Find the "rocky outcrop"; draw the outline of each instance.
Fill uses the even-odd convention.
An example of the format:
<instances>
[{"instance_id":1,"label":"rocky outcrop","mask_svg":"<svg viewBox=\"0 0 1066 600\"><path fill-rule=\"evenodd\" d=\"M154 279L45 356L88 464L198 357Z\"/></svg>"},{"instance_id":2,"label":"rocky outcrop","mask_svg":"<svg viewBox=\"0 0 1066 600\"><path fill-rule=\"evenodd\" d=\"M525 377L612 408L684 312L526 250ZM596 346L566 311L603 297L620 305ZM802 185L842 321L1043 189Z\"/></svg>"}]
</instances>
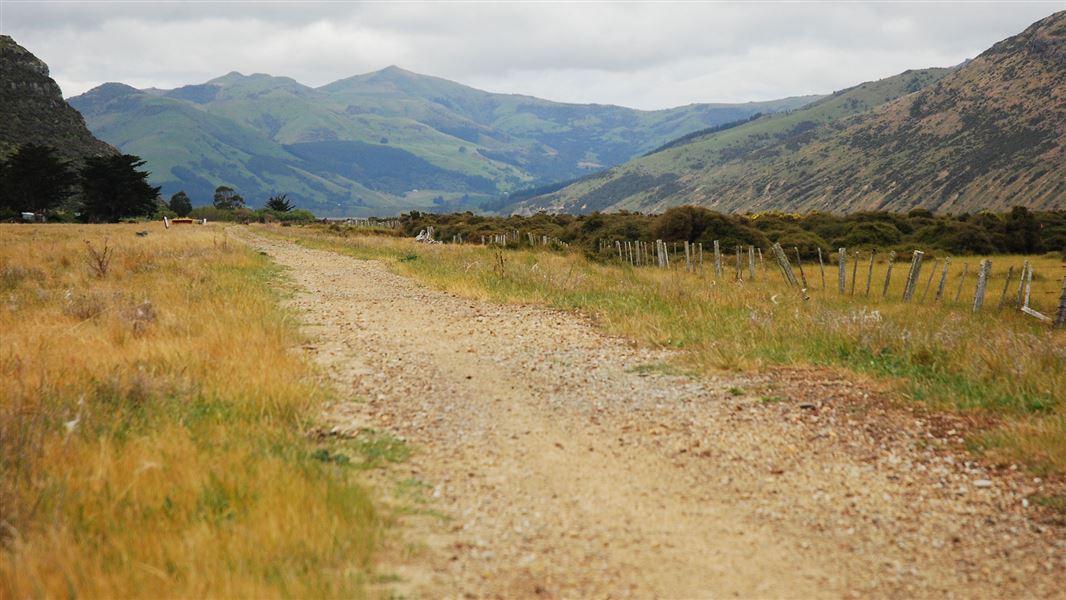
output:
<instances>
[{"instance_id":1,"label":"rocky outcrop","mask_svg":"<svg viewBox=\"0 0 1066 600\"><path fill-rule=\"evenodd\" d=\"M16 43L10 36L0 35L0 158L7 156L23 144L32 143L54 146L60 156L78 162L88 156L116 154L117 149L94 137L86 126L82 115L63 99L60 88L50 76L48 66L30 52Z\"/></svg>"}]
</instances>

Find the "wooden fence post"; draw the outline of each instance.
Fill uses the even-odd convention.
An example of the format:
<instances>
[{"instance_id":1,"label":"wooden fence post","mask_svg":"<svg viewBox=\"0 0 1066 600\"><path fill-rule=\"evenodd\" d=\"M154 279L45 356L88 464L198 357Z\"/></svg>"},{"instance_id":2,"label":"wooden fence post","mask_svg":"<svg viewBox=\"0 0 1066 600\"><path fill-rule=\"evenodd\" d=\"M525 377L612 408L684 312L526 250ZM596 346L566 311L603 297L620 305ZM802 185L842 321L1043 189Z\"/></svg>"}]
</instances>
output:
<instances>
[{"instance_id":1,"label":"wooden fence post","mask_svg":"<svg viewBox=\"0 0 1066 600\"><path fill-rule=\"evenodd\" d=\"M988 258L981 262L979 269L977 287L976 285L974 300L972 309L974 313L978 312L982 307L985 295L985 290L990 272L991 268L991 262Z\"/></svg>"},{"instance_id":2,"label":"wooden fence post","mask_svg":"<svg viewBox=\"0 0 1066 600\"><path fill-rule=\"evenodd\" d=\"M943 267L942 274L938 284L937 292L935 298L935 302L940 302L943 297L947 277L949 271L950 259L949 257L945 257Z\"/></svg>"},{"instance_id":3,"label":"wooden fence post","mask_svg":"<svg viewBox=\"0 0 1066 600\"><path fill-rule=\"evenodd\" d=\"M1025 288L1025 283L1030 270L1031 270L1030 262L1025 259L1020 275L1019 286L1015 303L1016 308L1020 308L1025 305L1023 302L1023 295Z\"/></svg>"},{"instance_id":4,"label":"wooden fence post","mask_svg":"<svg viewBox=\"0 0 1066 600\"><path fill-rule=\"evenodd\" d=\"M968 273L968 263L964 263L964 268L962 273L960 276L960 280L955 297L954 302L958 302L962 291L965 279Z\"/></svg>"},{"instance_id":5,"label":"wooden fence post","mask_svg":"<svg viewBox=\"0 0 1066 600\"><path fill-rule=\"evenodd\" d=\"M741 246L737 245L735 249L736 255L736 281L742 281L741 266Z\"/></svg>"},{"instance_id":6,"label":"wooden fence post","mask_svg":"<svg viewBox=\"0 0 1066 600\"><path fill-rule=\"evenodd\" d=\"M865 292L865 296L869 297L871 288L872 278L872 274L875 261L876 253L876 248L871 251L870 264L869 262L868 275L867 282Z\"/></svg>"},{"instance_id":7,"label":"wooden fence post","mask_svg":"<svg viewBox=\"0 0 1066 600\"><path fill-rule=\"evenodd\" d=\"M859 253L855 252L853 259L853 267L851 279L850 295L854 296L857 279L857 270L859 262Z\"/></svg>"},{"instance_id":8,"label":"wooden fence post","mask_svg":"<svg viewBox=\"0 0 1066 600\"><path fill-rule=\"evenodd\" d=\"M997 305L997 308L1002 308L1004 305L1006 296L1013 273L1013 266L1011 265L1008 269L1003 289L1002 288L1001 296Z\"/></svg>"},{"instance_id":9,"label":"wooden fence post","mask_svg":"<svg viewBox=\"0 0 1066 600\"><path fill-rule=\"evenodd\" d=\"M922 259L925 252L914 250L912 257L912 261L905 287L903 297L903 302L909 302L915 291L921 267Z\"/></svg>"},{"instance_id":10,"label":"wooden fence post","mask_svg":"<svg viewBox=\"0 0 1066 600\"><path fill-rule=\"evenodd\" d=\"M838 290L840 295L844 295L845 291L846 275L846 248L838 248Z\"/></svg>"},{"instance_id":11,"label":"wooden fence post","mask_svg":"<svg viewBox=\"0 0 1066 600\"><path fill-rule=\"evenodd\" d=\"M887 271L884 283L882 297L886 297L890 284L892 272L894 267L894 263L897 255L896 251L892 250L889 255Z\"/></svg>"},{"instance_id":12,"label":"wooden fence post","mask_svg":"<svg viewBox=\"0 0 1066 600\"><path fill-rule=\"evenodd\" d=\"M1031 265L1028 266L1025 285L1024 302L1022 306L1023 309L1029 309L1031 287L1031 283L1033 276L1033 271Z\"/></svg>"},{"instance_id":13,"label":"wooden fence post","mask_svg":"<svg viewBox=\"0 0 1066 600\"><path fill-rule=\"evenodd\" d=\"M1066 277L1063 278L1063 286L1056 315L1053 326L1056 328L1066 327Z\"/></svg>"},{"instance_id":14,"label":"wooden fence post","mask_svg":"<svg viewBox=\"0 0 1066 600\"><path fill-rule=\"evenodd\" d=\"M771 250L785 280L787 285L790 287L795 287L794 277L789 277L789 274L785 266L786 261L782 257L783 251L779 251L780 247L779 243L774 243L771 248Z\"/></svg>"},{"instance_id":15,"label":"wooden fence post","mask_svg":"<svg viewBox=\"0 0 1066 600\"><path fill-rule=\"evenodd\" d=\"M797 266L798 266L802 282L803 289L808 289L808 283L804 271L802 264L802 259L798 247L794 247L794 250L797 257Z\"/></svg>"},{"instance_id":16,"label":"wooden fence post","mask_svg":"<svg viewBox=\"0 0 1066 600\"><path fill-rule=\"evenodd\" d=\"M754 281L756 276L755 261L755 247L752 245L748 245L748 262L749 280Z\"/></svg>"},{"instance_id":17,"label":"wooden fence post","mask_svg":"<svg viewBox=\"0 0 1066 600\"><path fill-rule=\"evenodd\" d=\"M698 253L698 266L701 277L704 275L703 256L702 242L697 243Z\"/></svg>"},{"instance_id":18,"label":"wooden fence post","mask_svg":"<svg viewBox=\"0 0 1066 600\"><path fill-rule=\"evenodd\" d=\"M684 243L685 258L686 266L686 272L691 272L692 268L691 260L690 245L687 239Z\"/></svg>"},{"instance_id":19,"label":"wooden fence post","mask_svg":"<svg viewBox=\"0 0 1066 600\"><path fill-rule=\"evenodd\" d=\"M817 251L819 264L821 276L821 289L825 290L825 272L824 265L821 248L818 246Z\"/></svg>"},{"instance_id":20,"label":"wooden fence post","mask_svg":"<svg viewBox=\"0 0 1066 600\"><path fill-rule=\"evenodd\" d=\"M786 283L791 287L798 288L803 299L808 300L809 298L806 293L805 289L801 288L795 277L788 259L779 243L773 243L772 250L786 280Z\"/></svg>"},{"instance_id":21,"label":"wooden fence post","mask_svg":"<svg viewBox=\"0 0 1066 600\"><path fill-rule=\"evenodd\" d=\"M763 270L765 273L765 266L763 258L763 254L761 250L761 246L757 249L758 253L759 263L759 268Z\"/></svg>"},{"instance_id":22,"label":"wooden fence post","mask_svg":"<svg viewBox=\"0 0 1066 600\"><path fill-rule=\"evenodd\" d=\"M931 283L935 274L935 263L931 265L929 277L928 277L926 286L925 287L920 302L924 304L931 286Z\"/></svg>"},{"instance_id":23,"label":"wooden fence post","mask_svg":"<svg viewBox=\"0 0 1066 600\"><path fill-rule=\"evenodd\" d=\"M722 257L720 249L720 245L718 240L714 240L713 244L714 252L714 264L715 278L720 280L722 273Z\"/></svg>"}]
</instances>

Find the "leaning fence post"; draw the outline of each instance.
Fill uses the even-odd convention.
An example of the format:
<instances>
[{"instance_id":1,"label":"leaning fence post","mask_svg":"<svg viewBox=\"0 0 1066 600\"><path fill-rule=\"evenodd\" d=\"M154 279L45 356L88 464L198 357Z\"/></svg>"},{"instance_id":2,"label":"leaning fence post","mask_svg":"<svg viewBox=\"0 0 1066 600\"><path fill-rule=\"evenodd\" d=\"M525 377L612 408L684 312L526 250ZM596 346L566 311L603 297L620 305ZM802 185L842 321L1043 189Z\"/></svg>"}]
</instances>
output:
<instances>
[{"instance_id":1,"label":"leaning fence post","mask_svg":"<svg viewBox=\"0 0 1066 600\"><path fill-rule=\"evenodd\" d=\"M872 278L872 274L875 260L876 252L876 248L871 251L870 264L869 262L868 275L867 282L865 292L865 296L869 297L870 293Z\"/></svg>"},{"instance_id":2,"label":"leaning fence post","mask_svg":"<svg viewBox=\"0 0 1066 600\"><path fill-rule=\"evenodd\" d=\"M759 263L759 268L765 271L765 266L763 258L763 254L761 250L761 246L756 250L758 251Z\"/></svg>"},{"instance_id":3,"label":"leaning fence post","mask_svg":"<svg viewBox=\"0 0 1066 600\"><path fill-rule=\"evenodd\" d=\"M817 250L819 264L821 276L821 289L825 290L825 270L823 261L822 252L820 247L818 247Z\"/></svg>"},{"instance_id":4,"label":"leaning fence post","mask_svg":"<svg viewBox=\"0 0 1066 600\"><path fill-rule=\"evenodd\" d=\"M991 267L991 262L988 258L981 262L979 269L977 287L976 285L973 307L973 312L978 312L982 307L984 299L986 286Z\"/></svg>"},{"instance_id":5,"label":"leaning fence post","mask_svg":"<svg viewBox=\"0 0 1066 600\"><path fill-rule=\"evenodd\" d=\"M912 261L905 287L903 297L903 302L909 302L913 296L917 283L921 267L922 259L925 253L916 249L912 256Z\"/></svg>"},{"instance_id":6,"label":"leaning fence post","mask_svg":"<svg viewBox=\"0 0 1066 600\"><path fill-rule=\"evenodd\" d=\"M772 250L785 278L788 285L799 289L801 295L804 300L809 300L805 289L800 287L793 273L788 259L779 243L773 243Z\"/></svg>"},{"instance_id":7,"label":"leaning fence post","mask_svg":"<svg viewBox=\"0 0 1066 600\"><path fill-rule=\"evenodd\" d=\"M1063 286L1056 315L1053 326L1056 328L1066 327L1066 277L1063 278Z\"/></svg>"},{"instance_id":8,"label":"leaning fence post","mask_svg":"<svg viewBox=\"0 0 1066 600\"><path fill-rule=\"evenodd\" d=\"M944 291L950 263L950 257L945 257L943 267L942 274L938 284L937 292L935 298L935 302L941 301Z\"/></svg>"},{"instance_id":9,"label":"leaning fence post","mask_svg":"<svg viewBox=\"0 0 1066 600\"><path fill-rule=\"evenodd\" d=\"M803 289L808 289L808 283L804 271L802 264L802 260L800 252L797 246L793 248L797 257L797 266L798 266L802 282Z\"/></svg>"},{"instance_id":10,"label":"leaning fence post","mask_svg":"<svg viewBox=\"0 0 1066 600\"><path fill-rule=\"evenodd\" d=\"M931 283L935 274L935 262L931 267L929 276L921 298L920 302L924 304L931 286Z\"/></svg>"},{"instance_id":11,"label":"leaning fence post","mask_svg":"<svg viewBox=\"0 0 1066 600\"><path fill-rule=\"evenodd\" d=\"M965 279L968 273L968 263L964 263L964 268L960 278L959 286L958 286L954 301L956 304L959 300Z\"/></svg>"},{"instance_id":12,"label":"leaning fence post","mask_svg":"<svg viewBox=\"0 0 1066 600\"><path fill-rule=\"evenodd\" d=\"M1013 265L1009 266L1005 281L997 307L998 308L1002 308L1004 305L1006 296L1013 273Z\"/></svg>"},{"instance_id":13,"label":"leaning fence post","mask_svg":"<svg viewBox=\"0 0 1066 600\"><path fill-rule=\"evenodd\" d=\"M794 278L790 278L787 270L785 266L786 261L782 259L781 255L779 253L779 249L780 247L778 243L774 243L771 248L772 252L786 283L790 287L794 287Z\"/></svg>"},{"instance_id":14,"label":"leaning fence post","mask_svg":"<svg viewBox=\"0 0 1066 600\"><path fill-rule=\"evenodd\" d=\"M845 291L846 275L846 248L838 248L838 290L840 295L844 295Z\"/></svg>"},{"instance_id":15,"label":"leaning fence post","mask_svg":"<svg viewBox=\"0 0 1066 600\"><path fill-rule=\"evenodd\" d=\"M1020 275L1019 286L1015 305L1018 309L1024 306L1023 301L1023 294L1025 290L1025 284L1028 274L1031 269L1030 263L1027 259L1023 264L1023 266Z\"/></svg>"},{"instance_id":16,"label":"leaning fence post","mask_svg":"<svg viewBox=\"0 0 1066 600\"><path fill-rule=\"evenodd\" d=\"M716 280L717 279L721 278L722 272L722 257L720 249L720 245L718 240L714 240L713 244L714 252L714 267Z\"/></svg>"},{"instance_id":17,"label":"leaning fence post","mask_svg":"<svg viewBox=\"0 0 1066 600\"><path fill-rule=\"evenodd\" d=\"M886 297L890 285L891 277L894 266L894 262L898 253L894 250L890 252L888 260L888 265L884 284L883 289L882 298Z\"/></svg>"}]
</instances>

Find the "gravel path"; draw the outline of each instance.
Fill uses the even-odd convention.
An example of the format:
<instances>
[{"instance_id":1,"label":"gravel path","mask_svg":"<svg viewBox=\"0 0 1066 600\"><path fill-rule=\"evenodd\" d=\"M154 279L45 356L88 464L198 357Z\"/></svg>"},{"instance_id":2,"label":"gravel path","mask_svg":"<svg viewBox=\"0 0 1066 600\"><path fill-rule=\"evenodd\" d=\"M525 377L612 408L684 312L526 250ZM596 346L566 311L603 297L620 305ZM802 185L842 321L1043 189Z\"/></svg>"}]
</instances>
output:
<instances>
[{"instance_id":1,"label":"gravel path","mask_svg":"<svg viewBox=\"0 0 1066 600\"><path fill-rule=\"evenodd\" d=\"M602 335L579 316L534 307L488 304L429 289L391 273L380 264L263 238L242 230L235 234L287 267L301 291L293 303L305 314L316 342L312 350L346 400L328 409L327 422L340 435L371 426L404 437L416 450L402 475L426 484L430 507L447 518L404 516L400 532L415 547L382 569L400 576L392 591L415 597L961 597L1066 597L1066 538L1062 524L1027 507L1026 495L1042 492L1042 481L1012 470L992 473L968 462L959 438L962 422L891 408L866 387L820 370L790 370L755 376L696 379L664 374L672 356Z\"/></svg>"}]
</instances>

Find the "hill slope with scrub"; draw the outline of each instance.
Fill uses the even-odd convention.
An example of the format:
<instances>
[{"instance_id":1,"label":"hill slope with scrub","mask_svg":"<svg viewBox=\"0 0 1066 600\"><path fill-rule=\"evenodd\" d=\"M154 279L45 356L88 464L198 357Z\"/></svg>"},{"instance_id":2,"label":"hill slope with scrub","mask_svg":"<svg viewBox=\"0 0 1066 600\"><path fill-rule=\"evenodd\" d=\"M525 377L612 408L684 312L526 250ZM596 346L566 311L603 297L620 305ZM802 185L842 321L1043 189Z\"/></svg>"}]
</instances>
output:
<instances>
[{"instance_id":1,"label":"hill slope with scrub","mask_svg":"<svg viewBox=\"0 0 1066 600\"><path fill-rule=\"evenodd\" d=\"M1033 209L1062 209L1066 202L1066 12L1058 12L1001 42L957 68L915 71L848 89L787 115L773 115L663 149L559 190L518 204L516 210L590 211L623 209L653 211L680 204L695 204L726 212L907 210L921 208L952 213L998 210L1021 204Z\"/></svg>"}]
</instances>

